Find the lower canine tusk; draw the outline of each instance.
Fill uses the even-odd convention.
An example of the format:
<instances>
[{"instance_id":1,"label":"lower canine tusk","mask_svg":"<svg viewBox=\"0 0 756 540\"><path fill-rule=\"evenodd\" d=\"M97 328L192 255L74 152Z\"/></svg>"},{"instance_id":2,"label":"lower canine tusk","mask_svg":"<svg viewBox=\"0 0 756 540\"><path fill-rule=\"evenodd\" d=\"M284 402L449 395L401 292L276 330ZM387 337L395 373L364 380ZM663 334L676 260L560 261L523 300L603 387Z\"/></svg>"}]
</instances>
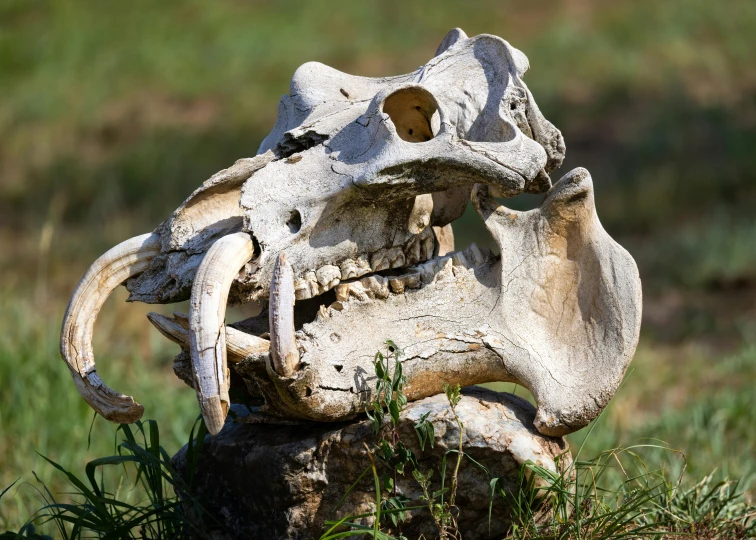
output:
<instances>
[{"instance_id":1,"label":"lower canine tusk","mask_svg":"<svg viewBox=\"0 0 756 540\"><path fill-rule=\"evenodd\" d=\"M295 294L293 270L286 257L285 253L281 253L276 262L270 289L269 317L270 335L270 356L273 368L281 377L289 377L294 373L299 363L299 353L296 342L294 324L294 314Z\"/></svg>"},{"instance_id":2,"label":"lower canine tusk","mask_svg":"<svg viewBox=\"0 0 756 540\"><path fill-rule=\"evenodd\" d=\"M62 326L60 344L61 356L67 364L79 392L91 407L108 420L121 423L131 423L140 419L144 409L131 397L118 393L106 386L97 373L92 346L92 335L97 314L112 291L126 280L143 272L149 267L150 262L161 250L160 236L153 233L132 238L112 248L93 263L77 286L69 302Z\"/></svg>"},{"instance_id":3,"label":"lower canine tusk","mask_svg":"<svg viewBox=\"0 0 756 540\"><path fill-rule=\"evenodd\" d=\"M199 404L208 430L214 436L221 430L230 406L226 343L225 316L227 299L231 285L241 267L254 256L254 246L252 240L247 233L239 232L221 238L212 245L199 265L192 290L189 323L190 352Z\"/></svg>"}]
</instances>

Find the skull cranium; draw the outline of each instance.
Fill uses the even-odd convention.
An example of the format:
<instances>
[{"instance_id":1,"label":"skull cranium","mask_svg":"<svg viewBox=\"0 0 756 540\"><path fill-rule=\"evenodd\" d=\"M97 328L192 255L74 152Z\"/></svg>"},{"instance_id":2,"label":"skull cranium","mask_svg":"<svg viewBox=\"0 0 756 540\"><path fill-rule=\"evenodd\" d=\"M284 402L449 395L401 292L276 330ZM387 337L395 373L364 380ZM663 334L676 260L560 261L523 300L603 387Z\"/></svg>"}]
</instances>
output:
<instances>
[{"instance_id":1,"label":"skull cranium","mask_svg":"<svg viewBox=\"0 0 756 540\"><path fill-rule=\"evenodd\" d=\"M632 258L603 231L594 211L591 179L585 170L575 170L552 187L548 174L562 163L565 148L560 132L544 119L521 78L528 66L526 56L498 37L483 35L468 39L459 29L451 31L432 60L411 74L379 79L350 76L318 63L303 64L293 77L290 95L282 97L277 123L255 158L245 159L207 181L153 233L124 242L95 262L74 293L62 327L61 350L82 396L105 417L119 422L138 420L143 410L132 398L113 392L97 377L90 345L94 317L110 291L125 280L133 300L164 303L192 298L189 318L150 317L161 331L187 349L191 367L184 378L195 388L210 433L220 431L231 401L229 359L247 394L263 400L262 415L336 421L359 414L369 400L371 358L386 336L405 341L408 395L412 400L439 392L442 380L467 384L515 380L532 390L539 405L538 427L544 434L561 434L580 428L597 415L615 391L637 344L640 315L640 284ZM462 215L470 197L501 249L500 259L475 247L451 254L450 224ZM270 303L266 316L225 327L226 301ZM524 214L505 210L492 198L550 191L541 208Z\"/></svg>"}]
</instances>

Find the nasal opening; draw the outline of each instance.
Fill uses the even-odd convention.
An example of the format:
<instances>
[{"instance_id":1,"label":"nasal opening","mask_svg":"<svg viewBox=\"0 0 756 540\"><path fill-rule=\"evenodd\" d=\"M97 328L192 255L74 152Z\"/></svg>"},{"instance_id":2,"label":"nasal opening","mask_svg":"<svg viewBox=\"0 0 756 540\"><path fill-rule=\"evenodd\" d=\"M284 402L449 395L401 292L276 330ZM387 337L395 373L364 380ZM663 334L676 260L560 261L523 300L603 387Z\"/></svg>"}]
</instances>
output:
<instances>
[{"instance_id":1,"label":"nasal opening","mask_svg":"<svg viewBox=\"0 0 756 540\"><path fill-rule=\"evenodd\" d=\"M440 117L436 101L432 94L422 87L417 86L399 89L387 97L384 102L382 109L389 116L395 127L397 133L402 140L414 143L425 142L433 139L440 129Z\"/></svg>"}]
</instances>

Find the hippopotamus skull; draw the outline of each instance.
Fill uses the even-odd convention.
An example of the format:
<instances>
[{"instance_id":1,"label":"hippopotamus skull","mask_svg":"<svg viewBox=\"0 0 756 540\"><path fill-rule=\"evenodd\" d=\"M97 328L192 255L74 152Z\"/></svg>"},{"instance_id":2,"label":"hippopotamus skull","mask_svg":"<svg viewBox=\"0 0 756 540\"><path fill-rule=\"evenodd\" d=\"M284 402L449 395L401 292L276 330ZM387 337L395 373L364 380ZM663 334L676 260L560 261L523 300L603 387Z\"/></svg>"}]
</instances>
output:
<instances>
[{"instance_id":1,"label":"hippopotamus skull","mask_svg":"<svg viewBox=\"0 0 756 540\"><path fill-rule=\"evenodd\" d=\"M61 351L81 394L96 411L114 422L134 422L144 411L133 399L109 389L96 373L91 344L95 316L111 291L124 282L134 300L158 304L190 299L190 315L170 318L151 313L150 319L164 335L183 346L174 369L195 389L209 432L218 433L230 407L231 366L239 393L258 402L261 419L343 420L361 413L371 400L373 355L389 336L403 345L408 399L418 399L440 392L444 381L466 385L498 381L518 382L532 391L539 408L536 426L543 434L560 435L580 428L595 418L614 394L637 345L640 320L640 283L634 261L602 228L596 216L591 178L583 168L570 172L552 187L549 173L561 165L565 149L561 133L543 117L522 78L529 65L525 56L499 37L484 35L469 38L456 28L445 37L434 58L413 73L384 79L350 76L318 63L306 63L295 72L289 96L282 97L276 124L254 158L244 159L206 181L153 233L130 239L110 250L93 264L74 292L62 326ZM470 198L501 251L500 257L476 246L454 252L451 223L462 215ZM525 192L548 193L540 209L518 213L499 205L493 197L509 197ZM225 314L227 302L267 304L267 313L226 327Z\"/></svg>"}]
</instances>

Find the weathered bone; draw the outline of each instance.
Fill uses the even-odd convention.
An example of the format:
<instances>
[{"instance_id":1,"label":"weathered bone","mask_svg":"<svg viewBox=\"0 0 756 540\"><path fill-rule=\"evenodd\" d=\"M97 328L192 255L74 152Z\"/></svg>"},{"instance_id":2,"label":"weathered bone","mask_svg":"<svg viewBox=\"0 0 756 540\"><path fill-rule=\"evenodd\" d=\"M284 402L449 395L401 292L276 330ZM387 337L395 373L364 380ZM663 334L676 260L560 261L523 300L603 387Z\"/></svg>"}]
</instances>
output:
<instances>
[{"instance_id":1,"label":"weathered bone","mask_svg":"<svg viewBox=\"0 0 756 540\"><path fill-rule=\"evenodd\" d=\"M490 34L467 38L461 30L450 31L437 55L415 72L397 77L371 79L349 75L312 61L300 67L291 81L291 95L282 98L275 128L262 144L257 157L243 161L214 177L194 193L159 229L164 251L145 274L126 283L134 300L163 303L185 299L202 255L216 238L240 227L255 238L262 250L259 259L234 281L231 291L232 301L267 299L277 254L287 252L298 287L297 300L314 297L339 281L359 276L334 275L324 286L313 273L326 266L341 268L353 261L381 261L383 252L401 248L406 262L413 237L427 227L444 227L463 214L474 182L491 184L499 195L511 196L524 191L546 191L551 185L546 172L561 164L565 146L559 131L542 117L522 78L529 65L526 56L503 40Z\"/></svg>"},{"instance_id":2,"label":"weathered bone","mask_svg":"<svg viewBox=\"0 0 756 540\"><path fill-rule=\"evenodd\" d=\"M498 37L486 35L469 38L458 28L446 35L434 58L411 74L386 78L355 77L314 62L299 67L292 80L290 95L282 98L276 125L254 158L242 160L203 183L142 246L130 241L94 265L109 276L101 290L94 274L76 290L64 324L60 347L82 394L99 412L118 421L139 418L141 407L104 387L93 369L90 340L93 318L110 290L125 279L133 300L164 303L191 298L190 320L149 315L158 330L185 349L173 369L195 388L210 433L220 431L230 402L227 361L244 381L246 393L264 404L258 412L280 421L295 418L331 421L361 413L372 396L372 356L388 337L404 344L408 399L418 399L441 391L443 381L465 385L498 381L515 381L531 389L540 407L536 424L543 434L558 435L580 428L597 415L614 393L637 344L640 315L640 285L633 259L607 235L596 218L590 176L578 168L552 187L548 173L561 165L565 150L562 134L543 117L522 78L529 65L526 56ZM500 259L474 245L455 253L451 223L462 215L471 196L476 209L501 249ZM235 325L245 333L224 326L226 302L269 301L268 313ZM540 209L516 213L498 205L493 197L549 192Z\"/></svg>"},{"instance_id":3,"label":"weathered bone","mask_svg":"<svg viewBox=\"0 0 756 540\"><path fill-rule=\"evenodd\" d=\"M276 263L270 290L269 318L270 332L270 355L273 368L277 374L283 377L291 376L299 362L299 353L296 342L294 327L294 312L295 296L293 272L285 253L281 253Z\"/></svg>"},{"instance_id":4,"label":"weathered bone","mask_svg":"<svg viewBox=\"0 0 756 540\"><path fill-rule=\"evenodd\" d=\"M132 397L121 394L109 388L97 374L92 346L92 336L96 318L102 306L112 291L127 279L142 272L149 266L151 259L160 252L160 237L155 234L146 234L129 239L109 250L92 264L77 286L69 302L62 325L60 344L61 355L68 366L78 391L91 407L104 417L114 422L131 423L141 418L144 409Z\"/></svg>"},{"instance_id":5,"label":"weathered bone","mask_svg":"<svg viewBox=\"0 0 756 540\"><path fill-rule=\"evenodd\" d=\"M287 380L275 380L287 413L318 420L349 418L365 408L374 385L371 381L371 352L379 349L386 338L394 339L405 349L404 372L409 378L405 393L411 401L440 392L444 381L466 385L495 381L517 382L531 390L538 404L537 428L546 435L560 435L579 429L595 418L614 394L637 345L640 322L641 290L636 267L630 255L607 235L595 214L591 178L584 169L576 169L558 181L540 208L529 212L515 212L498 205L481 187L474 194L475 206L502 250L500 262L472 248L407 270L424 285L390 287L401 294L372 295L367 294L368 288L358 283L343 285L356 291L342 292L339 305L311 324L306 324L297 339L305 368ZM403 280L377 276L372 281Z\"/></svg>"},{"instance_id":6,"label":"weathered bone","mask_svg":"<svg viewBox=\"0 0 756 540\"><path fill-rule=\"evenodd\" d=\"M225 315L228 294L232 281L238 274L241 267L251 259L254 254L254 245L248 234L239 232L224 237L214 243L207 253L198 269L192 292L189 324L190 330L190 350L198 399L208 431L212 434L218 433L222 427L230 404L228 393L229 385L226 344Z\"/></svg>"}]
</instances>

